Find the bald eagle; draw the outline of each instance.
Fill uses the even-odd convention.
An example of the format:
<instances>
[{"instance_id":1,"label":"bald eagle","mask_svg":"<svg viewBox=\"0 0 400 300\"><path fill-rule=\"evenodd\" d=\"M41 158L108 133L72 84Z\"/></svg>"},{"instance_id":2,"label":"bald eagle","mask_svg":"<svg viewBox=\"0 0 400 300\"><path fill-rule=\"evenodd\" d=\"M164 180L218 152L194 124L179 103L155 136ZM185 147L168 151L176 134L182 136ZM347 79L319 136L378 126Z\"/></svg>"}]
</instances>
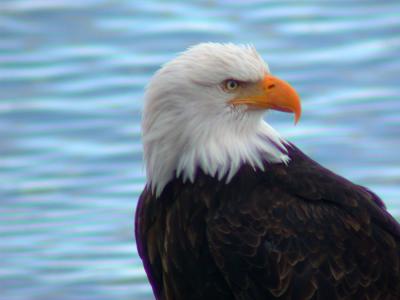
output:
<instances>
[{"instance_id":1,"label":"bald eagle","mask_svg":"<svg viewBox=\"0 0 400 300\"><path fill-rule=\"evenodd\" d=\"M169 300L224 299L228 300L273 299L400 299L400 226L387 211L381 199L367 188L357 185L328 170L304 154L295 146L280 136L262 117L270 109L294 113L296 122L301 116L300 97L288 83L271 75L269 68L253 47L243 45L204 43L192 47L162 67L153 77L146 91L142 127L147 183L139 199L136 214L135 231L138 250L156 299Z\"/></svg>"}]
</instances>

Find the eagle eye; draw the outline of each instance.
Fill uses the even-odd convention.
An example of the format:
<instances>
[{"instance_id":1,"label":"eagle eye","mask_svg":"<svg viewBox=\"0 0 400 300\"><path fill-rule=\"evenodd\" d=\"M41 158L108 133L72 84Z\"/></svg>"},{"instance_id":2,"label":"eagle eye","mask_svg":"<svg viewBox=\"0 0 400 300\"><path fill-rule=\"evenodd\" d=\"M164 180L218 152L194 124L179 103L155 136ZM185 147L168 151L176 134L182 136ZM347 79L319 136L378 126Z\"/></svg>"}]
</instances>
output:
<instances>
[{"instance_id":1,"label":"eagle eye","mask_svg":"<svg viewBox=\"0 0 400 300\"><path fill-rule=\"evenodd\" d=\"M223 89L228 92L232 92L236 90L240 85L240 82L236 80L232 79L228 79L224 81L222 85L223 85Z\"/></svg>"}]
</instances>

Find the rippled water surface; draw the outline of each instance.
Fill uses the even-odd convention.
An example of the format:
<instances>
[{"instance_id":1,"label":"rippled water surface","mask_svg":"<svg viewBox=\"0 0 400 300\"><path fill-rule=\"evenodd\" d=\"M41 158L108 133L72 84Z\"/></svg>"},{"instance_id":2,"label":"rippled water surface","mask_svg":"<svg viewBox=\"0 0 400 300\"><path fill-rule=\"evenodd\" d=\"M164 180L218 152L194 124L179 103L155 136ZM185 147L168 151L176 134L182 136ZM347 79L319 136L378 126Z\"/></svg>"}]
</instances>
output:
<instances>
[{"instance_id":1,"label":"rippled water surface","mask_svg":"<svg viewBox=\"0 0 400 300\"><path fill-rule=\"evenodd\" d=\"M143 102L143 88L157 67L191 44L207 41L253 43L268 62L273 73L291 82L303 98L304 115L298 126L293 127L291 117L278 113L270 113L269 120L274 127L315 159L337 172L374 190L385 200L390 211L400 217L400 1L197 1L193 2L112 0L0 0L0 9L0 300L70 300L153 299L135 246L133 232L133 217L137 198L145 182L140 139L140 115Z\"/></svg>"}]
</instances>

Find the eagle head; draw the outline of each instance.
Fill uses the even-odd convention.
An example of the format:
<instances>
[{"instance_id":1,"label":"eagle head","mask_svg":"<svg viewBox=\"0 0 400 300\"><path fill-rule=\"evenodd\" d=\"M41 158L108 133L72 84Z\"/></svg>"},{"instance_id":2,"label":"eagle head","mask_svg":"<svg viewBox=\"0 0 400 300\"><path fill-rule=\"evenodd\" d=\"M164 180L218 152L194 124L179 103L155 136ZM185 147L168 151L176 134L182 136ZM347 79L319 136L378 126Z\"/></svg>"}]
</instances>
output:
<instances>
[{"instance_id":1,"label":"eagle head","mask_svg":"<svg viewBox=\"0 0 400 300\"><path fill-rule=\"evenodd\" d=\"M229 182L242 164L247 163L255 169L264 169L264 162L276 163L281 162L287 163L289 159L286 150L287 144L272 127L263 120L264 112L270 109L294 113L296 123L302 114L300 100L295 90L286 82L271 75L268 66L252 46L214 43L202 43L190 48L158 70L150 82L146 90L142 126L144 154L146 165L147 178L151 188L158 197L169 180L181 176L184 181L189 180L193 182L199 169L213 177Z\"/></svg>"}]
</instances>

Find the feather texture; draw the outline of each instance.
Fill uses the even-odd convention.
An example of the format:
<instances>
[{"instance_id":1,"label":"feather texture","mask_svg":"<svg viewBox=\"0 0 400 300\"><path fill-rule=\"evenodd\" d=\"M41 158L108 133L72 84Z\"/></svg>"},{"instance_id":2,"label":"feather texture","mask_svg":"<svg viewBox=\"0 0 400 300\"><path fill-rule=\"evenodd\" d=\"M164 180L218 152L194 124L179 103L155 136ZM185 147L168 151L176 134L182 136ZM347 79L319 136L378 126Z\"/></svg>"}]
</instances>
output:
<instances>
[{"instance_id":1,"label":"feather texture","mask_svg":"<svg viewBox=\"0 0 400 300\"><path fill-rule=\"evenodd\" d=\"M271 164L264 161L265 172L254 170L251 166L244 164L228 184L198 170L194 182L185 182L179 177L170 181L157 200L151 189L146 188L140 198L136 218L136 237L142 259L157 299L230 299L234 300L267 299L372 299L400 299L400 226L385 209L381 200L374 194L365 188L352 183L317 164L292 145L288 149L291 161L287 164Z\"/></svg>"}]
</instances>

